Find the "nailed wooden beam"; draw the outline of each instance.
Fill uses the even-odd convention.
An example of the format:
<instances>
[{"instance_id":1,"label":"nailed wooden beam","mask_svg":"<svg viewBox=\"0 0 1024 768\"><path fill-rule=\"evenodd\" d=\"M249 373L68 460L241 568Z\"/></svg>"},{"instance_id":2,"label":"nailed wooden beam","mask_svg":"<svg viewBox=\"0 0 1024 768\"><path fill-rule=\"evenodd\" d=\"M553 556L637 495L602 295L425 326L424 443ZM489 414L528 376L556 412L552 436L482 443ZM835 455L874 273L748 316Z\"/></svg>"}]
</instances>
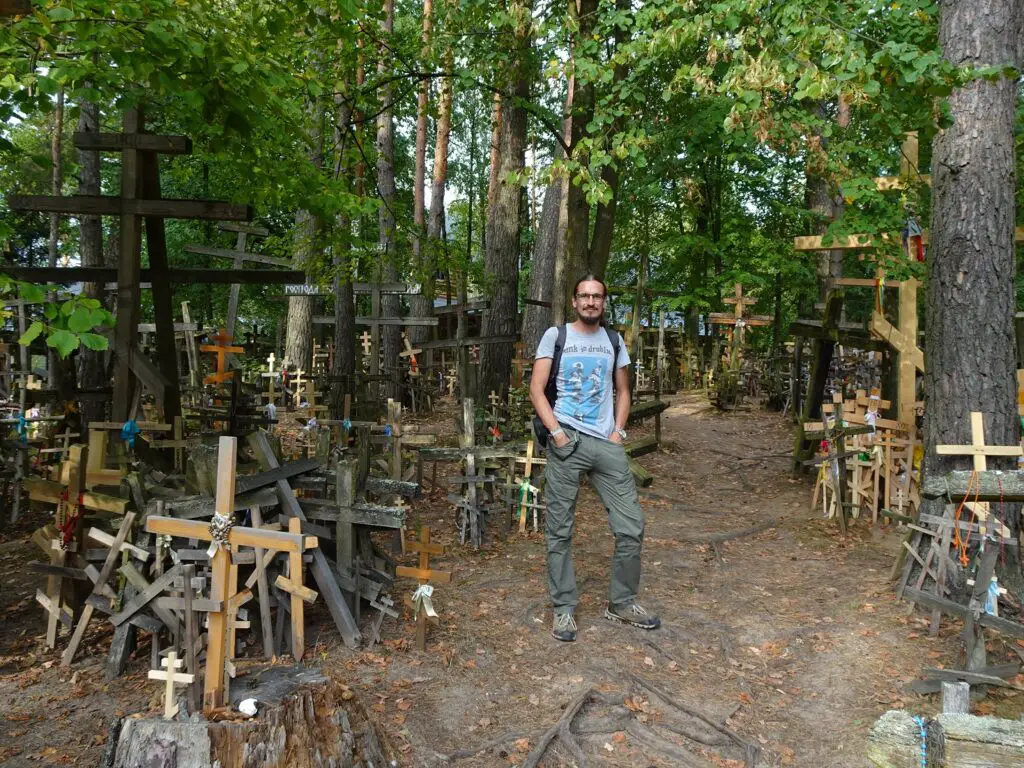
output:
<instances>
[{"instance_id":1,"label":"nailed wooden beam","mask_svg":"<svg viewBox=\"0 0 1024 768\"><path fill-rule=\"evenodd\" d=\"M513 343L519 338L515 335L506 335L502 336L482 337L471 337L459 339L452 339L433 341L417 342L417 347L422 350L441 349L464 347L469 347L477 345Z\"/></svg>"},{"instance_id":2,"label":"nailed wooden beam","mask_svg":"<svg viewBox=\"0 0 1024 768\"><path fill-rule=\"evenodd\" d=\"M294 281L305 274L299 270L274 270L191 268L170 268L167 272L172 283L181 284L201 283L212 284L276 284ZM70 284L81 282L109 282L117 279L117 269L107 267L30 267L0 264L0 270L11 277L40 283L47 282ZM141 280L151 280L150 269L141 269Z\"/></svg>"},{"instance_id":3,"label":"nailed wooden beam","mask_svg":"<svg viewBox=\"0 0 1024 768\"><path fill-rule=\"evenodd\" d=\"M183 136L169 136L135 133L130 134L118 133L105 133L75 132L74 137L74 147L83 150L117 152L127 149L132 149L174 155L187 155L192 153L192 140Z\"/></svg>"},{"instance_id":4,"label":"nailed wooden beam","mask_svg":"<svg viewBox=\"0 0 1024 768\"><path fill-rule=\"evenodd\" d=\"M285 267L293 267L291 260L257 253L197 245L187 245L184 250L189 253L234 259L239 258L246 261Z\"/></svg>"},{"instance_id":5,"label":"nailed wooden beam","mask_svg":"<svg viewBox=\"0 0 1024 768\"><path fill-rule=\"evenodd\" d=\"M266 228L244 223L223 222L218 224L218 229L238 233L242 233L259 237L268 237L270 233Z\"/></svg>"},{"instance_id":6,"label":"nailed wooden beam","mask_svg":"<svg viewBox=\"0 0 1024 768\"><path fill-rule=\"evenodd\" d=\"M1024 502L1024 471L1004 471L992 470L976 473L966 470L954 470L943 476L927 476L922 486L921 492L922 498L944 498L948 496L955 504L966 498L983 502Z\"/></svg>"},{"instance_id":7,"label":"nailed wooden beam","mask_svg":"<svg viewBox=\"0 0 1024 768\"><path fill-rule=\"evenodd\" d=\"M440 324L437 317L401 317L377 318L360 316L355 318L355 325L368 326L378 325L383 326L436 326ZM313 320L314 324L323 325L335 325L335 320L333 316L314 316ZM424 345L418 345L421 349Z\"/></svg>"},{"instance_id":8,"label":"nailed wooden beam","mask_svg":"<svg viewBox=\"0 0 1024 768\"><path fill-rule=\"evenodd\" d=\"M131 215L168 218L247 221L252 218L252 206L215 201L168 199L153 200L107 196L75 195L69 196L34 195L16 195L8 197L8 206L14 211L54 213L73 216L84 215L101 215L112 216Z\"/></svg>"}]
</instances>

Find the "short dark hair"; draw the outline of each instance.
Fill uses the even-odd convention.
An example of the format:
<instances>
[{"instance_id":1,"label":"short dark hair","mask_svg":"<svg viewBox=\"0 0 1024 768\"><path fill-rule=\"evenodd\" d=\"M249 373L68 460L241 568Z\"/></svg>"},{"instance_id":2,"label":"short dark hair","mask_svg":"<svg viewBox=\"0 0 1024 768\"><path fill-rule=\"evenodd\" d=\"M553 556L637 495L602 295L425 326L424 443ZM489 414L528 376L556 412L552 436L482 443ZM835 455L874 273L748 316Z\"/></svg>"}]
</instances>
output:
<instances>
[{"instance_id":1,"label":"short dark hair","mask_svg":"<svg viewBox=\"0 0 1024 768\"><path fill-rule=\"evenodd\" d=\"M606 285L602 278L597 276L592 273L588 273L577 280L574 286L573 292L573 296L575 296L581 283L591 281L595 281L601 284L604 295L607 296L608 290Z\"/></svg>"}]
</instances>

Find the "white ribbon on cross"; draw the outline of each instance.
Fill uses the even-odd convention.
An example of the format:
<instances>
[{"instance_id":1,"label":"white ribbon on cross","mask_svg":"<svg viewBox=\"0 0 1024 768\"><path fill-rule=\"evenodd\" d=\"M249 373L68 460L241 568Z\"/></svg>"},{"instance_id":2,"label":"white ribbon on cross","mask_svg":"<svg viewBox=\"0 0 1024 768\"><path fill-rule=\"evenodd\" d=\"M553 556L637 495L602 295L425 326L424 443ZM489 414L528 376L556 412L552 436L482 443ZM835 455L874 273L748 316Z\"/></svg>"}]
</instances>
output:
<instances>
[{"instance_id":1,"label":"white ribbon on cross","mask_svg":"<svg viewBox=\"0 0 1024 768\"><path fill-rule=\"evenodd\" d=\"M427 617L436 619L438 616L432 604L431 597L433 593L434 587L428 584L423 584L416 589L412 596L412 600L414 607L414 619L418 617L419 610L422 608L426 613Z\"/></svg>"}]
</instances>

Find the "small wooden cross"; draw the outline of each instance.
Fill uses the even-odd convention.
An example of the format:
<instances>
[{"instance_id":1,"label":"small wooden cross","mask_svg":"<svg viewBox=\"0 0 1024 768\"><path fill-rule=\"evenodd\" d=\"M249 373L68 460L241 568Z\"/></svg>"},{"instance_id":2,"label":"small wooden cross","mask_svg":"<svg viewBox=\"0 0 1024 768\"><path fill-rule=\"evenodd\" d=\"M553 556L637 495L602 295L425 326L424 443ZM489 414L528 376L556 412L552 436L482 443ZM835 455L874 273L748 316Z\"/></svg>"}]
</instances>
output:
<instances>
[{"instance_id":1,"label":"small wooden cross","mask_svg":"<svg viewBox=\"0 0 1024 768\"><path fill-rule=\"evenodd\" d=\"M203 378L203 384L218 384L230 379L234 374L226 368L228 355L239 354L245 351L243 347L231 346L232 337L225 329L221 329L220 333L209 338L216 344L199 346L201 352L211 352L217 354L217 371Z\"/></svg>"},{"instance_id":2,"label":"small wooden cross","mask_svg":"<svg viewBox=\"0 0 1024 768\"><path fill-rule=\"evenodd\" d=\"M364 357L370 357L372 352L372 338L369 331L364 331L360 336L362 347Z\"/></svg>"},{"instance_id":3,"label":"small wooden cross","mask_svg":"<svg viewBox=\"0 0 1024 768\"><path fill-rule=\"evenodd\" d=\"M418 579L420 586L426 585L432 580L444 583L450 583L452 578L451 572L432 570L429 564L429 558L431 554L440 555L444 553L444 546L436 543L431 543L429 526L422 526L418 540L407 540L406 545L408 550L419 553L419 563L418 568L400 566L396 567L396 576ZM428 617L426 609L422 608L417 613L417 646L419 650L425 650L425 636ZM434 623L439 623L436 614L428 618ZM406 597L406 604L412 607L413 603L412 598Z\"/></svg>"},{"instance_id":4,"label":"small wooden cross","mask_svg":"<svg viewBox=\"0 0 1024 768\"><path fill-rule=\"evenodd\" d=\"M532 478L532 472L534 460L534 440L529 440L527 444L526 461L524 471L524 482L529 484ZM520 533L526 533L526 528L527 510L528 508L525 494L521 499L519 513L519 529Z\"/></svg>"},{"instance_id":5,"label":"small wooden cross","mask_svg":"<svg viewBox=\"0 0 1024 768\"><path fill-rule=\"evenodd\" d=\"M454 368L449 368L446 374L445 378L447 385L447 392L449 396L454 396L456 382L457 380L457 375Z\"/></svg>"},{"instance_id":6,"label":"small wooden cross","mask_svg":"<svg viewBox=\"0 0 1024 768\"><path fill-rule=\"evenodd\" d=\"M405 350L399 353L399 357L409 359L410 369L410 376L415 377L419 375L419 369L416 355L424 351L418 348L413 348L411 343L408 338L407 334L403 333L402 339Z\"/></svg>"},{"instance_id":7,"label":"small wooden cross","mask_svg":"<svg viewBox=\"0 0 1024 768\"><path fill-rule=\"evenodd\" d=\"M301 403L301 399L303 390L308 381L308 380L302 378L306 372L300 368L296 370L291 379L291 383L294 389L293 399L294 407L298 408Z\"/></svg>"},{"instance_id":8,"label":"small wooden cross","mask_svg":"<svg viewBox=\"0 0 1024 768\"><path fill-rule=\"evenodd\" d=\"M938 455L973 456L973 469L977 472L983 472L987 470L987 457L1020 457L1024 453L1020 445L1008 446L991 446L985 444L984 429L984 418L982 412L971 411L971 427L972 445L936 445L936 451ZM980 519L987 519L989 508L989 502L981 502L971 505ZM1000 535L1010 535L1006 530Z\"/></svg>"},{"instance_id":9,"label":"small wooden cross","mask_svg":"<svg viewBox=\"0 0 1024 768\"><path fill-rule=\"evenodd\" d=\"M194 674L178 672L183 666L184 660L178 658L175 652L171 651L161 661L162 670L149 670L148 678L152 680L160 680L165 682L164 689L164 719L171 720L178 713L179 708L175 700L174 685L179 684L191 684L194 680Z\"/></svg>"}]
</instances>

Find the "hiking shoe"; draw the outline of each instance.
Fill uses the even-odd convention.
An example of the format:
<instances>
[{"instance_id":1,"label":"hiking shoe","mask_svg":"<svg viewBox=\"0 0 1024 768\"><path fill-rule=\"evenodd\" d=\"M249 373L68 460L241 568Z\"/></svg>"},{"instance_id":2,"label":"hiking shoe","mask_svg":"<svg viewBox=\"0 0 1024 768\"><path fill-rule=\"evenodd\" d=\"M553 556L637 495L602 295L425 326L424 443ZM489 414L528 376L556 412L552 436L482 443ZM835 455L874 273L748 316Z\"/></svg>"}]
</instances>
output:
<instances>
[{"instance_id":1,"label":"hiking shoe","mask_svg":"<svg viewBox=\"0 0 1024 768\"><path fill-rule=\"evenodd\" d=\"M623 604L616 606L609 603L604 613L604 617L612 621L626 623L645 630L654 630L660 628L661 624L660 618L651 615L640 605L636 602L629 604Z\"/></svg>"},{"instance_id":2,"label":"hiking shoe","mask_svg":"<svg viewBox=\"0 0 1024 768\"><path fill-rule=\"evenodd\" d=\"M577 635L577 626L571 613L554 613L552 635L556 639L563 642L575 642Z\"/></svg>"}]
</instances>

